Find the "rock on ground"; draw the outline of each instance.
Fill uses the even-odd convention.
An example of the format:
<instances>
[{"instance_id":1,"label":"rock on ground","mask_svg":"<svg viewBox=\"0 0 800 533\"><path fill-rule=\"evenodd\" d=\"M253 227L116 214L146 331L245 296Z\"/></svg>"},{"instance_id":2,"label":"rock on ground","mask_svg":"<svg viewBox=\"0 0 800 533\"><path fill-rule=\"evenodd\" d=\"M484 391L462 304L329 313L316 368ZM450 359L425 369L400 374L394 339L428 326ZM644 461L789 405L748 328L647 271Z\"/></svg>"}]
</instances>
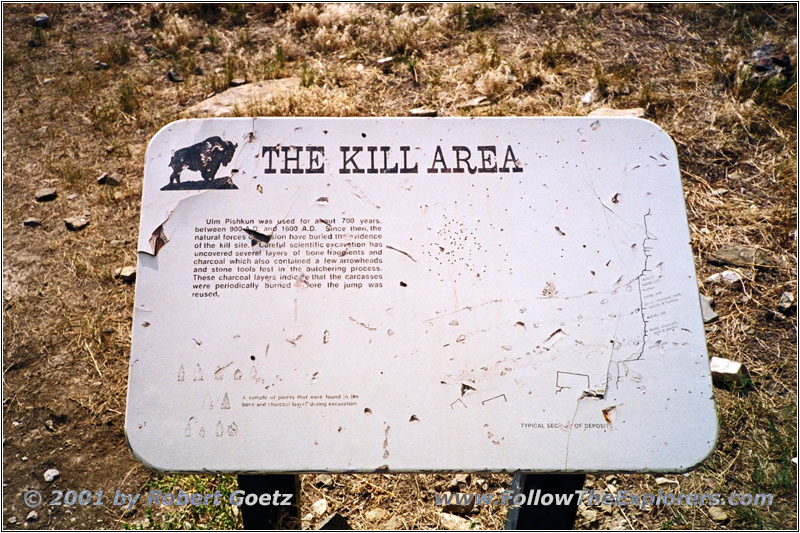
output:
<instances>
[{"instance_id":1,"label":"rock on ground","mask_svg":"<svg viewBox=\"0 0 800 533\"><path fill-rule=\"evenodd\" d=\"M471 474L457 474L451 481L448 488L457 488L463 486L469 486L471 479Z\"/></svg>"},{"instance_id":2,"label":"rock on ground","mask_svg":"<svg viewBox=\"0 0 800 533\"><path fill-rule=\"evenodd\" d=\"M398 516L394 516L388 520L381 525L382 530L398 530L403 529L403 522Z\"/></svg>"},{"instance_id":3,"label":"rock on ground","mask_svg":"<svg viewBox=\"0 0 800 533\"><path fill-rule=\"evenodd\" d=\"M37 202L45 202L54 200L57 196L57 190L54 188L47 188L37 191L35 197Z\"/></svg>"},{"instance_id":4,"label":"rock on ground","mask_svg":"<svg viewBox=\"0 0 800 533\"><path fill-rule=\"evenodd\" d=\"M23 221L23 226L28 227L37 227L41 225L42 223L41 219L35 218L28 218Z\"/></svg>"},{"instance_id":5,"label":"rock on ground","mask_svg":"<svg viewBox=\"0 0 800 533\"><path fill-rule=\"evenodd\" d=\"M97 178L97 183L101 185L118 186L121 182L120 180L104 172L100 177Z\"/></svg>"},{"instance_id":6,"label":"rock on ground","mask_svg":"<svg viewBox=\"0 0 800 533\"><path fill-rule=\"evenodd\" d=\"M314 480L314 484L318 487L324 487L329 488L334 486L333 477L329 474L318 474Z\"/></svg>"},{"instance_id":7,"label":"rock on ground","mask_svg":"<svg viewBox=\"0 0 800 533\"><path fill-rule=\"evenodd\" d=\"M791 292L787 291L782 293L777 307L780 312L785 313L791 309L795 304L795 300L794 296Z\"/></svg>"},{"instance_id":8,"label":"rock on ground","mask_svg":"<svg viewBox=\"0 0 800 533\"><path fill-rule=\"evenodd\" d=\"M64 220L65 225L68 230L73 231L78 231L83 229L89 225L89 220L84 216L76 216L74 217L70 217Z\"/></svg>"},{"instance_id":9,"label":"rock on ground","mask_svg":"<svg viewBox=\"0 0 800 533\"><path fill-rule=\"evenodd\" d=\"M679 482L665 477L656 477L655 481L657 485L674 484L679 484Z\"/></svg>"},{"instance_id":10,"label":"rock on ground","mask_svg":"<svg viewBox=\"0 0 800 533\"><path fill-rule=\"evenodd\" d=\"M713 299L700 294L700 301L703 320L705 324L711 323L717 320L719 316L713 309L711 305L713 303Z\"/></svg>"},{"instance_id":11,"label":"rock on ground","mask_svg":"<svg viewBox=\"0 0 800 533\"><path fill-rule=\"evenodd\" d=\"M119 272L119 277L125 282L131 282L135 280L136 276L136 266L126 266L121 268Z\"/></svg>"},{"instance_id":12,"label":"rock on ground","mask_svg":"<svg viewBox=\"0 0 800 533\"><path fill-rule=\"evenodd\" d=\"M442 528L448 530L469 530L471 522L470 520L448 513L443 512L438 514L439 522Z\"/></svg>"},{"instance_id":13,"label":"rock on ground","mask_svg":"<svg viewBox=\"0 0 800 533\"><path fill-rule=\"evenodd\" d=\"M741 275L737 272L729 270L724 271L719 273L716 273L706 278L707 282L719 283L723 283L728 285L732 285L738 283L742 281Z\"/></svg>"},{"instance_id":14,"label":"rock on ground","mask_svg":"<svg viewBox=\"0 0 800 533\"><path fill-rule=\"evenodd\" d=\"M328 508L327 502L324 498L318 500L311 505L311 510L315 515L320 516L326 513Z\"/></svg>"},{"instance_id":15,"label":"rock on ground","mask_svg":"<svg viewBox=\"0 0 800 533\"><path fill-rule=\"evenodd\" d=\"M45 481L49 483L56 479L56 478L60 476L60 472L56 469L49 469L45 471L44 476L43 476Z\"/></svg>"},{"instance_id":16,"label":"rock on ground","mask_svg":"<svg viewBox=\"0 0 800 533\"><path fill-rule=\"evenodd\" d=\"M280 94L290 93L299 89L301 84L299 78L294 77L274 80L267 80L234 87L196 104L190 107L184 112L185 116L193 117L206 116L218 116L233 115L235 108L246 110L249 105L267 101Z\"/></svg>"},{"instance_id":17,"label":"rock on ground","mask_svg":"<svg viewBox=\"0 0 800 533\"><path fill-rule=\"evenodd\" d=\"M168 80L174 83L179 83L184 81L183 77L178 73L178 71L173 68L171 68L167 73Z\"/></svg>"},{"instance_id":18,"label":"rock on ground","mask_svg":"<svg viewBox=\"0 0 800 533\"><path fill-rule=\"evenodd\" d=\"M468 110L473 109L478 107L482 107L491 105L491 100L484 96L480 96L470 100L456 105L456 109L463 110Z\"/></svg>"},{"instance_id":19,"label":"rock on ground","mask_svg":"<svg viewBox=\"0 0 800 533\"><path fill-rule=\"evenodd\" d=\"M764 251L760 249L751 247L735 245L724 245L709 255L708 260L711 264L730 265L744 267L775 267L780 265L773 259Z\"/></svg>"},{"instance_id":20,"label":"rock on ground","mask_svg":"<svg viewBox=\"0 0 800 533\"><path fill-rule=\"evenodd\" d=\"M587 116L608 117L630 117L639 118L644 117L645 112L643 108L617 109L602 107L591 111Z\"/></svg>"},{"instance_id":21,"label":"rock on ground","mask_svg":"<svg viewBox=\"0 0 800 533\"><path fill-rule=\"evenodd\" d=\"M48 15L44 13L39 14L35 15L32 21L32 26L43 28L48 26L50 20Z\"/></svg>"},{"instance_id":22,"label":"rock on ground","mask_svg":"<svg viewBox=\"0 0 800 533\"><path fill-rule=\"evenodd\" d=\"M597 511L589 508L583 508L580 512L580 516L590 525L598 521L599 519L599 515Z\"/></svg>"},{"instance_id":23,"label":"rock on ground","mask_svg":"<svg viewBox=\"0 0 800 533\"><path fill-rule=\"evenodd\" d=\"M409 113L411 116L418 117L435 117L438 115L438 111L436 109L421 107L419 108L411 109Z\"/></svg>"},{"instance_id":24,"label":"rock on ground","mask_svg":"<svg viewBox=\"0 0 800 533\"><path fill-rule=\"evenodd\" d=\"M738 385L742 385L749 376L746 366L741 363L718 357L712 357L710 364L712 379L716 384L721 385L732 383Z\"/></svg>"},{"instance_id":25,"label":"rock on ground","mask_svg":"<svg viewBox=\"0 0 800 533\"><path fill-rule=\"evenodd\" d=\"M710 507L708 510L709 515L713 521L718 522L724 522L728 520L728 516L722 508L718 507Z\"/></svg>"},{"instance_id":26,"label":"rock on ground","mask_svg":"<svg viewBox=\"0 0 800 533\"><path fill-rule=\"evenodd\" d=\"M388 513L385 509L377 508L368 510L365 514L366 519L372 522L379 522L383 520L387 517Z\"/></svg>"}]
</instances>

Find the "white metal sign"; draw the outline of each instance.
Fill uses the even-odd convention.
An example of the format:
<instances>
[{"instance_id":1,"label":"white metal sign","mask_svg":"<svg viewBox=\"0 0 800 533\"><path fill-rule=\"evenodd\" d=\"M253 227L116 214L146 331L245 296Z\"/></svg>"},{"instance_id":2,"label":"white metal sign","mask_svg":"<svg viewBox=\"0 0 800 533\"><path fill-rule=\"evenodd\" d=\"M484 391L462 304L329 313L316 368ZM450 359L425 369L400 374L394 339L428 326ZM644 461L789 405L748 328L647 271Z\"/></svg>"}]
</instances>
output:
<instances>
[{"instance_id":1,"label":"white metal sign","mask_svg":"<svg viewBox=\"0 0 800 533\"><path fill-rule=\"evenodd\" d=\"M176 471L298 472L307 471L667 471L688 469L702 461L714 447L717 423L676 151L671 138L648 120L591 118L318 119L252 118L178 121L162 129L151 142L146 157L126 423L127 438L136 456L152 468Z\"/></svg>"}]
</instances>

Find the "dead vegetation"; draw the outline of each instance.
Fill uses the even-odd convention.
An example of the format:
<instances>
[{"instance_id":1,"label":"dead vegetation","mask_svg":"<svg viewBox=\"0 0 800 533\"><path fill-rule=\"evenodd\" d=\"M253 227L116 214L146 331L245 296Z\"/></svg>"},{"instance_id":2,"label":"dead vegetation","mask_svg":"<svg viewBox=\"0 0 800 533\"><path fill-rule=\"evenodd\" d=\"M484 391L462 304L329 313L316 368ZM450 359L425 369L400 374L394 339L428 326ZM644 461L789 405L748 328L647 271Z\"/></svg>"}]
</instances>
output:
<instances>
[{"instance_id":1,"label":"dead vegetation","mask_svg":"<svg viewBox=\"0 0 800 533\"><path fill-rule=\"evenodd\" d=\"M134 263L144 150L153 134L192 104L227 88L236 77L252 81L297 76L302 87L239 111L239 115L312 116L402 116L418 106L434 108L441 115L584 115L596 107L644 108L647 117L668 132L678 146L699 280L723 269L707 262L708 255L727 243L758 248L775 260L774 268L734 267L744 279L738 288L702 282L700 292L713 297L720 319L707 330L709 353L746 363L753 380L741 388L715 388L721 430L716 451L699 469L662 487L649 475L594 476L590 482L604 491L610 485L637 492L775 493L773 506L727 508L728 521L712 521L705 507L663 506L641 511L615 509L578 519L581 528L796 528L797 378L796 312L774 314L782 292L797 294L797 90L795 73L758 81L741 68L755 48L769 42L786 49L796 69L796 7L790 4L732 5L421 5L208 5L3 5L3 336L4 524L24 521L27 513L20 496L24 487L43 488L42 473L51 466L61 470L60 487L142 492L144 484L187 489L231 486L230 477L157 476L144 470L129 453L122 434L133 288L112 277L115 268ZM321 496L356 527L393 527L430 528L439 526L432 494L448 484L452 475L336 475L333 488L318 487L305 475L302 514ZM123 517L118 508L45 509L30 527L235 527L238 519L230 509L174 516L162 509ZM468 516L477 529L501 528L506 509L498 507ZM67 232L61 219L88 213L91 225L79 232ZM37 204L34 191L49 185L59 189L56 201ZM489 491L509 487L509 476L484 476ZM119 187L97 186L94 179L104 172L123 179ZM41 11L51 16L48 28L33 27L31 21ZM459 103L485 96L489 105L460 109ZM40 228L22 227L22 221L32 215L42 220ZM371 508L389 513L378 521L366 517ZM172 68L185 80L174 84L166 76ZM584 106L580 98L593 90L593 103ZM475 480L464 491L481 491Z\"/></svg>"}]
</instances>

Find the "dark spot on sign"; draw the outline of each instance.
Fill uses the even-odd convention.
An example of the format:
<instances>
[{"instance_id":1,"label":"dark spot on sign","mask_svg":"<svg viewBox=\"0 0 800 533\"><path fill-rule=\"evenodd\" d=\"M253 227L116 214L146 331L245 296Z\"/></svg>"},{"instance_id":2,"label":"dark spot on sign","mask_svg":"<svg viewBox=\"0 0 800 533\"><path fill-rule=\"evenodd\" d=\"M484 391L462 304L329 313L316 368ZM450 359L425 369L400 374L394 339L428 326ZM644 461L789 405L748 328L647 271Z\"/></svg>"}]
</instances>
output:
<instances>
[{"instance_id":1,"label":"dark spot on sign","mask_svg":"<svg viewBox=\"0 0 800 533\"><path fill-rule=\"evenodd\" d=\"M557 226L556 225L554 229L558 232L560 236L565 236L566 234Z\"/></svg>"},{"instance_id":2,"label":"dark spot on sign","mask_svg":"<svg viewBox=\"0 0 800 533\"><path fill-rule=\"evenodd\" d=\"M262 242L268 244L272 238L272 235L268 235L251 229L246 228L242 228L251 238L254 244L257 242Z\"/></svg>"},{"instance_id":3,"label":"dark spot on sign","mask_svg":"<svg viewBox=\"0 0 800 533\"><path fill-rule=\"evenodd\" d=\"M251 361L255 361L255 359L256 359L254 355L250 355L250 359Z\"/></svg>"},{"instance_id":4,"label":"dark spot on sign","mask_svg":"<svg viewBox=\"0 0 800 533\"><path fill-rule=\"evenodd\" d=\"M367 134L362 132L361 134L362 138L366 138L367 135L365 135Z\"/></svg>"},{"instance_id":5,"label":"dark spot on sign","mask_svg":"<svg viewBox=\"0 0 800 533\"><path fill-rule=\"evenodd\" d=\"M407 287L407 283L403 281L400 281L400 286L403 287Z\"/></svg>"},{"instance_id":6,"label":"dark spot on sign","mask_svg":"<svg viewBox=\"0 0 800 533\"><path fill-rule=\"evenodd\" d=\"M409 420L409 422L419 422L419 418L416 415L412 414Z\"/></svg>"},{"instance_id":7,"label":"dark spot on sign","mask_svg":"<svg viewBox=\"0 0 800 533\"><path fill-rule=\"evenodd\" d=\"M544 342L548 342L549 341L559 334L564 334L563 330L560 328L558 328L558 329L552 332Z\"/></svg>"},{"instance_id":8,"label":"dark spot on sign","mask_svg":"<svg viewBox=\"0 0 800 533\"><path fill-rule=\"evenodd\" d=\"M476 389L470 385L463 383L461 385L461 395L463 396L467 394L467 393L471 391L475 391Z\"/></svg>"},{"instance_id":9,"label":"dark spot on sign","mask_svg":"<svg viewBox=\"0 0 800 533\"><path fill-rule=\"evenodd\" d=\"M370 415L372 414L372 410L370 408L366 407L364 410L364 413L368 415Z\"/></svg>"},{"instance_id":10,"label":"dark spot on sign","mask_svg":"<svg viewBox=\"0 0 800 533\"><path fill-rule=\"evenodd\" d=\"M622 198L621 197L620 193L616 193L612 198L612 202L615 204L619 204Z\"/></svg>"},{"instance_id":11,"label":"dark spot on sign","mask_svg":"<svg viewBox=\"0 0 800 533\"><path fill-rule=\"evenodd\" d=\"M148 322L143 322L142 325L142 327L146 328L150 326L150 323Z\"/></svg>"}]
</instances>

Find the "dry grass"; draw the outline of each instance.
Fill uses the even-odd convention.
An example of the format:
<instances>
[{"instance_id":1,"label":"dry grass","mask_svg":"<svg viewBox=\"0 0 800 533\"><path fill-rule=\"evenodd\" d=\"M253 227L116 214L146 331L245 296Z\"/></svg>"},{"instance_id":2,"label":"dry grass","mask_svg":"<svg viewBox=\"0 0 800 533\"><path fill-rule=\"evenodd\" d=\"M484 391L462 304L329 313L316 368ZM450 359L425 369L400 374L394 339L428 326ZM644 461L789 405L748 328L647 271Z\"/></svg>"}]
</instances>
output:
<instances>
[{"instance_id":1,"label":"dry grass","mask_svg":"<svg viewBox=\"0 0 800 533\"><path fill-rule=\"evenodd\" d=\"M4 468L4 522L10 514L24 520L17 491L40 478L45 467L58 466L68 488L140 490L143 483L231 483L151 475L128 454L122 431L133 288L112 278L113 268L134 263L144 149L150 137L163 125L177 118L185 107L227 87L235 76L254 81L291 76L303 77L303 89L238 111L242 114L324 116L397 116L421 105L437 108L440 115L583 115L595 107L644 107L648 118L670 133L678 147L699 279L720 270L705 259L722 244L750 245L765 250L781 264L773 269L738 268L745 280L739 289L702 283L701 292L714 297L720 320L707 333L710 354L746 362L754 379L747 388L715 389L721 429L717 449L705 464L670 488L676 492L774 492L775 504L768 508L737 508L725 525L710 521L705 508L665 507L622 515L618 509L592 527L647 528L793 528L797 525L796 432L797 360L796 314L776 319L773 313L782 291L797 293L797 228L796 78L756 85L737 78L739 62L764 41L786 46L796 67L796 8L792 5L385 5L40 5L3 6L3 232ZM356 527L382 527L366 519L366 510L382 507L409 529L438 527L432 494L451 479L446 475L337 475L335 489L317 489L305 476L303 508L323 496ZM35 527L117 527L141 520L143 513L123 518L117 509L77 509L47 513ZM236 525L236 517L153 517L164 526ZM620 488L641 492L658 490L653 476L624 475L613 481ZM478 528L501 528L506 509L498 508L471 516ZM77 234L64 231L63 217L89 212L91 225ZM57 186L60 197L52 203L36 204L33 193L44 186ZM483 94L493 104L463 112L456 105ZM114 190L93 183L103 171L124 179ZM29 21L40 10L51 15L50 28L34 31ZM491 490L508 487L508 476L486 476ZM20 222L31 215L44 220L40 229L23 228ZM179 70L186 82L173 84L165 76L170 67ZM579 98L593 88L598 96L596 103L583 107ZM42 429L45 418L57 421L55 434ZM612 481L600 475L590 478L598 489ZM378 66L378 58L395 57L388 66ZM110 67L96 70L98 59Z\"/></svg>"}]
</instances>

